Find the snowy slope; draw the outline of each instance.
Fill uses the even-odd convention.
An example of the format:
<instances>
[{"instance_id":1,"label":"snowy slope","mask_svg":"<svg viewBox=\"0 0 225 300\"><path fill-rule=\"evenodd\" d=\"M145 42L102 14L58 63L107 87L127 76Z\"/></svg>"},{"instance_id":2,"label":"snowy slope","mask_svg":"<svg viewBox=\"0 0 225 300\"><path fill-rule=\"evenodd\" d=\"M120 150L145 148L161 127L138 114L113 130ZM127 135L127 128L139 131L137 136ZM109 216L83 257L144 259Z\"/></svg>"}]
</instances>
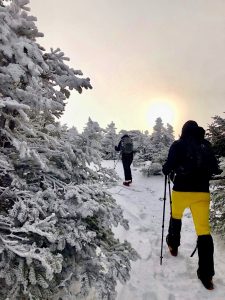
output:
<instances>
[{"instance_id":1,"label":"snowy slope","mask_svg":"<svg viewBox=\"0 0 225 300\"><path fill-rule=\"evenodd\" d=\"M211 291L206 290L196 276L198 252L191 258L190 256L196 245L196 237L190 211L186 210L184 214L183 220L181 244L179 251L178 257L173 257L169 254L164 237L163 259L163 263L161 267L160 262L161 236L163 203L162 199L164 187L164 180L163 176L156 176L148 178L142 176L138 169L132 167L133 179L133 183L131 187L126 187L122 186L122 179L120 184L110 189L114 197L124 210L124 216L129 220L130 230L126 231L121 227L115 228L114 233L122 240L127 239L140 254L141 259L132 264L131 278L126 285L118 284L117 290L118 294L117 300L201 300L205 299L216 300L225 300L225 245L220 241L219 237L214 236L215 248L215 270L216 274L214 278L215 289ZM165 229L165 235L167 234L169 214L169 203L167 194ZM121 161L116 165L116 171L123 180L123 171ZM113 167L113 162L107 161L107 165Z\"/></svg>"}]
</instances>

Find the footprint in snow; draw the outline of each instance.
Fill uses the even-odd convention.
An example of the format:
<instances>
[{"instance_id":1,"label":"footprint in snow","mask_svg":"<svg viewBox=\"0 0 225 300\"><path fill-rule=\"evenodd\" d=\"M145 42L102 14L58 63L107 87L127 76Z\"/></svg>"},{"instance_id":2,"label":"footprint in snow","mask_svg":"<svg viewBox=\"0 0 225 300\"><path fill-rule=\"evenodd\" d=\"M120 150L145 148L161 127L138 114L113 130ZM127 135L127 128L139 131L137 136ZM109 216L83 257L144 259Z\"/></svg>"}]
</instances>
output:
<instances>
[{"instance_id":1,"label":"footprint in snow","mask_svg":"<svg viewBox=\"0 0 225 300\"><path fill-rule=\"evenodd\" d=\"M152 256L152 252L150 252L148 256L146 256L148 257L144 259L147 261L150 260Z\"/></svg>"},{"instance_id":2,"label":"footprint in snow","mask_svg":"<svg viewBox=\"0 0 225 300\"><path fill-rule=\"evenodd\" d=\"M157 248L159 247L157 246L159 246L161 242L161 238L158 236L157 235L154 239L154 243Z\"/></svg>"},{"instance_id":3,"label":"footprint in snow","mask_svg":"<svg viewBox=\"0 0 225 300\"><path fill-rule=\"evenodd\" d=\"M170 294L168 300L175 300L175 296L172 294Z\"/></svg>"},{"instance_id":4,"label":"footprint in snow","mask_svg":"<svg viewBox=\"0 0 225 300\"><path fill-rule=\"evenodd\" d=\"M152 230L148 227L141 227L137 229L137 231L141 232L145 232L143 233L148 232Z\"/></svg>"},{"instance_id":5,"label":"footprint in snow","mask_svg":"<svg viewBox=\"0 0 225 300\"><path fill-rule=\"evenodd\" d=\"M146 292L148 293L144 293L142 297L142 300L158 300L157 295L153 292Z\"/></svg>"},{"instance_id":6,"label":"footprint in snow","mask_svg":"<svg viewBox=\"0 0 225 300\"><path fill-rule=\"evenodd\" d=\"M148 192L153 193L155 192L150 188L146 187L146 191L150 191Z\"/></svg>"},{"instance_id":7,"label":"footprint in snow","mask_svg":"<svg viewBox=\"0 0 225 300\"><path fill-rule=\"evenodd\" d=\"M148 215L145 213L141 213L139 216L142 220L145 219Z\"/></svg>"}]
</instances>

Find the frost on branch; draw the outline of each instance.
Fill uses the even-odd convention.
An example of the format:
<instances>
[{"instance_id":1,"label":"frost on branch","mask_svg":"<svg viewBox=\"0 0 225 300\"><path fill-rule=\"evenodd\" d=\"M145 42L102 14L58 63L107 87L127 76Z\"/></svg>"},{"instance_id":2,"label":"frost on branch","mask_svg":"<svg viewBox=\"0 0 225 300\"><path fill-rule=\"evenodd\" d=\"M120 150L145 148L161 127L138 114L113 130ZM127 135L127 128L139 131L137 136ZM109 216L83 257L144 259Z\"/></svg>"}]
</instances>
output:
<instances>
[{"instance_id":1,"label":"frost on branch","mask_svg":"<svg viewBox=\"0 0 225 300\"><path fill-rule=\"evenodd\" d=\"M52 299L61 293L71 295L71 285L75 283L80 287L72 294L83 299L93 287L101 299L115 299L115 287L117 278L123 282L129 278L130 260L136 259L137 254L127 242L121 243L115 239L111 229L119 224L128 229L128 224L123 218L121 209L103 187L108 178L113 179L114 174L100 168L96 169L98 153L93 154L92 147L85 136L78 134L76 130L62 126L55 120L63 114L66 100L69 96L72 89L81 92L83 88L91 88L89 79L82 78L82 73L69 67L64 63L67 59L59 49L53 50L48 53L35 41L40 35L34 22L37 19L27 14L29 0L12 0L6 7L0 1L0 152L0 299Z\"/></svg>"},{"instance_id":2,"label":"frost on branch","mask_svg":"<svg viewBox=\"0 0 225 300\"><path fill-rule=\"evenodd\" d=\"M225 126L225 118L218 116L214 116L212 124L210 124L208 129L207 136L212 144L213 145L213 149L215 153L219 158L220 164L220 168L222 172L219 176L215 176L215 181L214 179L211 183L212 192L211 190L212 198L211 208L210 212L211 212L210 218L213 230L222 237L223 241L225 238L225 228L224 224L225 216L225 188L224 190L225 184Z\"/></svg>"}]
</instances>

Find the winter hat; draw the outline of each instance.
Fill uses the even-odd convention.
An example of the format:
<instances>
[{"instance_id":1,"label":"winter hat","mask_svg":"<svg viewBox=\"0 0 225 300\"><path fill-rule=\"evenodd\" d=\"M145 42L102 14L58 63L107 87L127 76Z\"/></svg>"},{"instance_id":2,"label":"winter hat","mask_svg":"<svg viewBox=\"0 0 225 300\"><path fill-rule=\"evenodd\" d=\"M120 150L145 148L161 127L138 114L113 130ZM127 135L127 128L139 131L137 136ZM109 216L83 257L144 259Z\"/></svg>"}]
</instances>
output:
<instances>
[{"instance_id":1,"label":"winter hat","mask_svg":"<svg viewBox=\"0 0 225 300\"><path fill-rule=\"evenodd\" d=\"M199 129L197 122L192 120L190 120L186 122L185 123L182 128L181 137L182 138L184 138L190 136L196 136L198 131L198 127Z\"/></svg>"},{"instance_id":2,"label":"winter hat","mask_svg":"<svg viewBox=\"0 0 225 300\"><path fill-rule=\"evenodd\" d=\"M126 137L130 137L129 136L128 134L124 134L122 137L122 139Z\"/></svg>"}]
</instances>

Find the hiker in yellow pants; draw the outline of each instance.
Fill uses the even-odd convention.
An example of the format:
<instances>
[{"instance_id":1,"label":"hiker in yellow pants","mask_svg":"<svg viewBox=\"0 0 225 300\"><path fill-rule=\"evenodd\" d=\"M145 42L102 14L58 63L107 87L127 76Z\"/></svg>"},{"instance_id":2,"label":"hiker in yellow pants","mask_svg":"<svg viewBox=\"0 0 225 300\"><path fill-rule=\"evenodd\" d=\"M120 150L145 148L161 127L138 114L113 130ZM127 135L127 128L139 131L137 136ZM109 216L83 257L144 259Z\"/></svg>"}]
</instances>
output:
<instances>
[{"instance_id":1,"label":"hiker in yellow pants","mask_svg":"<svg viewBox=\"0 0 225 300\"><path fill-rule=\"evenodd\" d=\"M178 256L178 248L180 245L181 219L185 208L190 208L192 215L195 228L198 237L197 244L199 260L198 265L197 276L208 290L214 289L212 279L215 273L214 268L213 254L214 250L213 240L210 233L209 218L209 205L210 201L209 184L209 180L213 174L219 174L218 164L214 154L210 143L204 139L204 129L198 125L195 121L189 120L183 126L180 138L172 144L169 150L167 161L163 166L163 173L166 175L174 174L172 197L172 209L167 238L166 239L171 255Z\"/></svg>"}]
</instances>

